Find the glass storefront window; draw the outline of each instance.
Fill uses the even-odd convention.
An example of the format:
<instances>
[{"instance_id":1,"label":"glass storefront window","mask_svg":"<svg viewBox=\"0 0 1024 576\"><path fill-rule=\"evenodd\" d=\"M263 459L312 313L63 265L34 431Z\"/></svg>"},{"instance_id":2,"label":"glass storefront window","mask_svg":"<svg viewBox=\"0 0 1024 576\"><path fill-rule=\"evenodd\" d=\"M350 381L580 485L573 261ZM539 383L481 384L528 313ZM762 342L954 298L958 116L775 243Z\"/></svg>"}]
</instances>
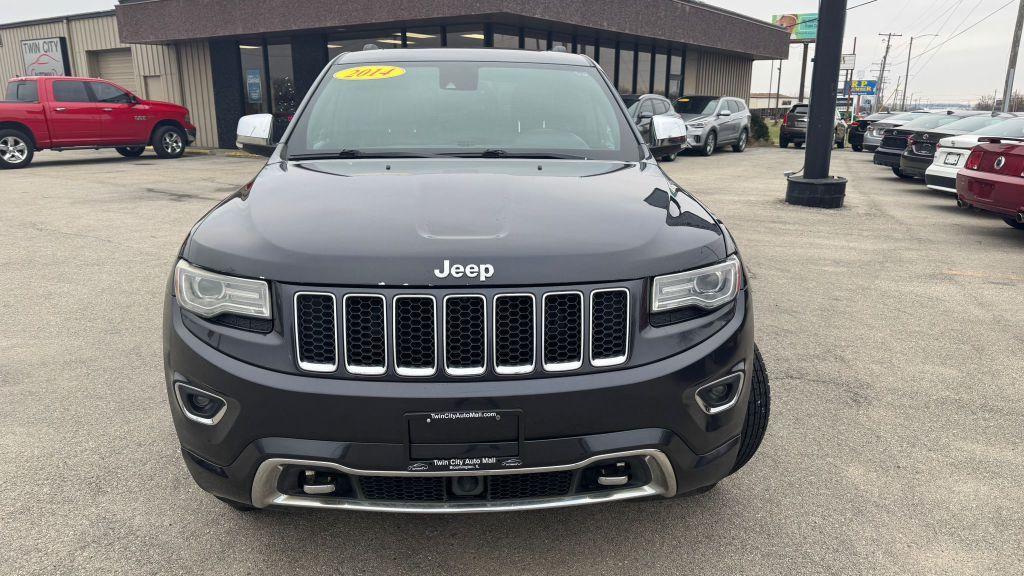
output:
<instances>
[{"instance_id":1,"label":"glass storefront window","mask_svg":"<svg viewBox=\"0 0 1024 576\"><path fill-rule=\"evenodd\" d=\"M651 46L640 46L637 51L637 59L636 82L635 93L640 94L644 94L651 93Z\"/></svg>"},{"instance_id":2,"label":"glass storefront window","mask_svg":"<svg viewBox=\"0 0 1024 576\"><path fill-rule=\"evenodd\" d=\"M571 35L560 34L558 33L553 33L552 36L551 49L560 46L564 48L566 52L572 53L573 49L573 40Z\"/></svg>"},{"instance_id":3,"label":"glass storefront window","mask_svg":"<svg viewBox=\"0 0 1024 576\"><path fill-rule=\"evenodd\" d=\"M602 42L598 52L598 63L613 84L615 83L616 75L616 52L614 42Z\"/></svg>"},{"instance_id":4,"label":"glass storefront window","mask_svg":"<svg viewBox=\"0 0 1024 576\"><path fill-rule=\"evenodd\" d=\"M663 49L657 49L655 55L654 62L655 66L654 73L654 81L651 92L662 95L666 95L666 86L668 70L668 53Z\"/></svg>"},{"instance_id":5,"label":"glass storefront window","mask_svg":"<svg viewBox=\"0 0 1024 576\"><path fill-rule=\"evenodd\" d=\"M482 25L461 25L459 26L448 26L446 29L446 46L452 48L481 48L485 46L485 34Z\"/></svg>"},{"instance_id":6,"label":"glass storefront window","mask_svg":"<svg viewBox=\"0 0 1024 576\"><path fill-rule=\"evenodd\" d=\"M329 58L333 58L343 52L351 52L362 51L366 44L373 44L382 49L402 48L401 30L376 32L367 32L356 35L337 36L329 38L327 45Z\"/></svg>"},{"instance_id":7,"label":"glass storefront window","mask_svg":"<svg viewBox=\"0 0 1024 576\"><path fill-rule=\"evenodd\" d=\"M627 94L634 93L633 83L634 69L634 45L626 42L619 43L619 60L617 86L620 93Z\"/></svg>"},{"instance_id":8,"label":"glass storefront window","mask_svg":"<svg viewBox=\"0 0 1024 576\"><path fill-rule=\"evenodd\" d=\"M548 50L548 40L546 32L533 30L526 30L524 33L524 50L543 51Z\"/></svg>"},{"instance_id":9,"label":"glass storefront window","mask_svg":"<svg viewBox=\"0 0 1024 576\"><path fill-rule=\"evenodd\" d=\"M674 100L680 97L682 90L682 84L683 78L682 74L683 68L683 60L685 53L681 50L677 49L673 49L670 56L669 73L668 77L669 81L668 92L667 96L670 100Z\"/></svg>"},{"instance_id":10,"label":"glass storefront window","mask_svg":"<svg viewBox=\"0 0 1024 576\"><path fill-rule=\"evenodd\" d=\"M519 49L519 29L514 27L498 26L493 26L493 47L503 49Z\"/></svg>"},{"instance_id":11,"label":"glass storefront window","mask_svg":"<svg viewBox=\"0 0 1024 576\"><path fill-rule=\"evenodd\" d=\"M296 91L292 63L292 52L290 44L271 44L267 46L268 76L270 83L271 111L276 115L290 115L294 113L301 97Z\"/></svg>"},{"instance_id":12,"label":"glass storefront window","mask_svg":"<svg viewBox=\"0 0 1024 576\"><path fill-rule=\"evenodd\" d=\"M595 41L591 38L587 38L577 37L576 53L584 54L596 60L596 48Z\"/></svg>"},{"instance_id":13,"label":"glass storefront window","mask_svg":"<svg viewBox=\"0 0 1024 576\"><path fill-rule=\"evenodd\" d=\"M244 115L268 112L265 95L264 58L262 42L258 41L244 42L239 44L244 100Z\"/></svg>"},{"instance_id":14,"label":"glass storefront window","mask_svg":"<svg viewBox=\"0 0 1024 576\"><path fill-rule=\"evenodd\" d=\"M409 28L406 32L406 46L409 48L437 48L442 47L442 32L440 27L429 27L427 28Z\"/></svg>"}]
</instances>

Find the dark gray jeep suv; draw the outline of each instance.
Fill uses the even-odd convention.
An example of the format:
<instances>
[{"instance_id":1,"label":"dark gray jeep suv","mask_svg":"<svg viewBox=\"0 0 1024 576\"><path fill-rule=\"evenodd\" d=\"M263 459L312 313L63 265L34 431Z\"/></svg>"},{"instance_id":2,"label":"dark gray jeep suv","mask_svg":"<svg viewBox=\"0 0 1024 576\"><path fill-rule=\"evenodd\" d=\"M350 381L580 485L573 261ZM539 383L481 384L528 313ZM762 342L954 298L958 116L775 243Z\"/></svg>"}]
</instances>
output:
<instances>
[{"instance_id":1,"label":"dark gray jeep suv","mask_svg":"<svg viewBox=\"0 0 1024 576\"><path fill-rule=\"evenodd\" d=\"M168 399L186 467L200 486L238 509L278 506L406 512L463 512L532 509L690 494L708 489L743 466L759 447L769 416L769 383L754 341L751 291L737 248L725 226L662 172L600 67L584 55L499 50L392 50L341 54L328 65L300 106L277 149L255 179L212 209L186 236L173 271L164 309L164 358Z\"/></svg>"}]
</instances>

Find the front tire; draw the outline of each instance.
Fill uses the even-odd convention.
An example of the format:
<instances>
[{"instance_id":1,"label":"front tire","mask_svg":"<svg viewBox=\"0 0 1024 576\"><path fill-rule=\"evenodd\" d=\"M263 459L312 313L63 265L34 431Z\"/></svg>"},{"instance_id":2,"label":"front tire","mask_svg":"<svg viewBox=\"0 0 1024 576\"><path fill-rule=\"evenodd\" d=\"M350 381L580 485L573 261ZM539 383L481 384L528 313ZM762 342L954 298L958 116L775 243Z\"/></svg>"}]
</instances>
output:
<instances>
[{"instance_id":1,"label":"front tire","mask_svg":"<svg viewBox=\"0 0 1024 576\"><path fill-rule=\"evenodd\" d=\"M186 140L184 132L181 129L174 126L162 126L155 131L152 142L153 147L158 157L163 159L178 158L184 154Z\"/></svg>"},{"instance_id":2,"label":"front tire","mask_svg":"<svg viewBox=\"0 0 1024 576\"><path fill-rule=\"evenodd\" d=\"M851 148L854 152L858 152L858 153L863 151L863 147L864 146L860 145L851 144Z\"/></svg>"},{"instance_id":3,"label":"front tire","mask_svg":"<svg viewBox=\"0 0 1024 576\"><path fill-rule=\"evenodd\" d=\"M138 146L134 147L120 147L114 148L118 153L124 157L129 158L133 158L141 156L145 150L145 146Z\"/></svg>"},{"instance_id":4,"label":"front tire","mask_svg":"<svg viewBox=\"0 0 1024 576\"><path fill-rule=\"evenodd\" d=\"M1024 230L1024 223L1017 222L1014 218L1004 218L1004 221L1010 226L1018 230Z\"/></svg>"},{"instance_id":5,"label":"front tire","mask_svg":"<svg viewBox=\"0 0 1024 576\"><path fill-rule=\"evenodd\" d=\"M838 149L844 149L845 147L845 138L841 138L835 141L835 143Z\"/></svg>"},{"instance_id":6,"label":"front tire","mask_svg":"<svg viewBox=\"0 0 1024 576\"><path fill-rule=\"evenodd\" d=\"M740 153L744 152L747 146L748 137L748 133L745 129L741 132L739 141L736 144L732 145L732 150L737 153Z\"/></svg>"},{"instance_id":7,"label":"front tire","mask_svg":"<svg viewBox=\"0 0 1024 576\"><path fill-rule=\"evenodd\" d=\"M737 460L730 474L733 474L745 466L757 451L766 433L770 414L770 387L769 380L765 365L759 350L755 344L753 366L751 380L751 387L747 407L747 413L743 428Z\"/></svg>"},{"instance_id":8,"label":"front tire","mask_svg":"<svg viewBox=\"0 0 1024 576\"><path fill-rule=\"evenodd\" d=\"M714 153L717 148L717 132L709 132L709 133L706 139L705 144L701 151L703 156L710 156Z\"/></svg>"},{"instance_id":9,"label":"front tire","mask_svg":"<svg viewBox=\"0 0 1024 576\"><path fill-rule=\"evenodd\" d=\"M784 149L788 147L790 143L788 139L784 137L780 137L779 143L779 147Z\"/></svg>"},{"instance_id":10,"label":"front tire","mask_svg":"<svg viewBox=\"0 0 1024 576\"><path fill-rule=\"evenodd\" d=\"M0 169L17 169L27 167L31 162L34 156L34 146L30 138L21 131L13 129L0 129Z\"/></svg>"}]
</instances>

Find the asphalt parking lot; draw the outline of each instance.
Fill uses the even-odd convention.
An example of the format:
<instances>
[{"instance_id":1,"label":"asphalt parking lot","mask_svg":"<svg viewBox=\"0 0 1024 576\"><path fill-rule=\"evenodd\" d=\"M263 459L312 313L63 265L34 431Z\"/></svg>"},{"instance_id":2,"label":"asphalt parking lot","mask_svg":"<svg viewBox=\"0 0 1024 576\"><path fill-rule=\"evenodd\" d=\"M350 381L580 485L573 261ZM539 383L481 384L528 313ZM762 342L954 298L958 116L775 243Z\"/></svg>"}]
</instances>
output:
<instances>
[{"instance_id":1,"label":"asphalt parking lot","mask_svg":"<svg viewBox=\"0 0 1024 576\"><path fill-rule=\"evenodd\" d=\"M194 221L258 171L262 160L212 156L126 161L112 152L41 153L29 169L0 173L0 403L0 574L581 574L1021 574L1024 570L1024 400L1020 373L1024 350L1024 235L995 218L955 208L953 197L895 178L866 154L836 151L832 171L851 179L844 210L822 211L785 205L783 172L800 168L802 152L758 147L740 155L725 151L709 158L687 156L665 166L676 180L699 197L731 227L753 277L758 337L774 390L772 419L763 448L747 467L702 497L512 514L464 516L412 516L294 511L233 512L196 488L182 464L166 402L161 362L161 300L175 252Z\"/></svg>"}]
</instances>

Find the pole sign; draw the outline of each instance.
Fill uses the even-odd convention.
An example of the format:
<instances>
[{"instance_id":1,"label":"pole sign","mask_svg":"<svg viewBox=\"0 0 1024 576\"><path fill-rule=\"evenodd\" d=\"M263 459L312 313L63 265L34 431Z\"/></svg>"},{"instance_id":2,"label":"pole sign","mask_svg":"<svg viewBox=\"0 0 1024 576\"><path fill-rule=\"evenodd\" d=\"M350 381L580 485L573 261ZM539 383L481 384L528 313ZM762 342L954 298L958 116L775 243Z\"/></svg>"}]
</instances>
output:
<instances>
[{"instance_id":1,"label":"pole sign","mask_svg":"<svg viewBox=\"0 0 1024 576\"><path fill-rule=\"evenodd\" d=\"M65 37L55 37L42 39L24 40L21 45L25 67L26 76L67 76L71 74L68 65L67 45Z\"/></svg>"},{"instance_id":2,"label":"pole sign","mask_svg":"<svg viewBox=\"0 0 1024 576\"><path fill-rule=\"evenodd\" d=\"M818 29L818 13L813 13L791 14L776 15L772 17L773 24L783 27L790 33L791 39L791 43L811 43L816 41Z\"/></svg>"},{"instance_id":3,"label":"pole sign","mask_svg":"<svg viewBox=\"0 0 1024 576\"><path fill-rule=\"evenodd\" d=\"M840 70L843 71L850 71L856 69L856 54L843 54L841 59Z\"/></svg>"},{"instance_id":4,"label":"pole sign","mask_svg":"<svg viewBox=\"0 0 1024 576\"><path fill-rule=\"evenodd\" d=\"M848 93L852 95L866 96L868 95L872 96L876 94L877 90L877 81L873 80L855 80L850 83Z\"/></svg>"}]
</instances>

